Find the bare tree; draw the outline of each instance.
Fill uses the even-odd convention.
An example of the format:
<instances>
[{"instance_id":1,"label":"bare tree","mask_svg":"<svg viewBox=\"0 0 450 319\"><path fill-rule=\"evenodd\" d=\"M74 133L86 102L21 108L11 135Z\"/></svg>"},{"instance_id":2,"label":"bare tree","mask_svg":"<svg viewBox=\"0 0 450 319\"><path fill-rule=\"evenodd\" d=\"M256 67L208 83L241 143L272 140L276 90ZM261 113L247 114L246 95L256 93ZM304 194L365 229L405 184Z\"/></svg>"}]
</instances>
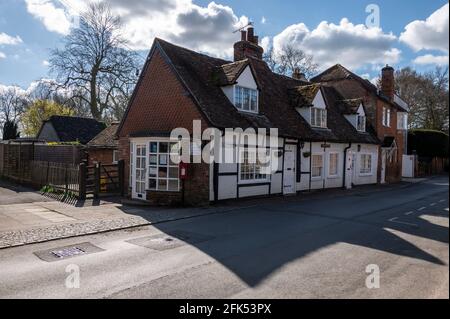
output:
<instances>
[{"instance_id":1,"label":"bare tree","mask_svg":"<svg viewBox=\"0 0 450 319\"><path fill-rule=\"evenodd\" d=\"M120 33L121 24L120 19L112 14L108 5L103 3L92 3L87 11L82 16L79 27L74 29L64 40L63 48L52 51L50 62L51 71L57 75L57 81L63 88L71 93L71 101L77 101L87 105L92 116L99 120L113 108L124 109L137 79L136 71L139 67L138 56L135 52L125 49L126 43Z\"/></svg>"},{"instance_id":2,"label":"bare tree","mask_svg":"<svg viewBox=\"0 0 450 319\"><path fill-rule=\"evenodd\" d=\"M309 55L300 49L297 48L290 44L288 44L282 47L281 52L275 52L272 46L267 53L263 57L272 71L281 74L289 76L297 69L302 73L308 78L312 77L317 72L318 68L318 64L314 63L314 59L312 55Z\"/></svg>"},{"instance_id":3,"label":"bare tree","mask_svg":"<svg viewBox=\"0 0 450 319\"><path fill-rule=\"evenodd\" d=\"M413 128L423 128L448 131L449 125L449 106L448 77L448 68L438 67L433 71L421 74L408 67L396 72L396 87L397 93L410 105L409 125Z\"/></svg>"},{"instance_id":4,"label":"bare tree","mask_svg":"<svg viewBox=\"0 0 450 319\"><path fill-rule=\"evenodd\" d=\"M11 86L0 90L0 130L3 130L5 123L14 123L16 124L19 120L21 115L24 111L28 102L28 98L26 94L17 87L15 86Z\"/></svg>"}]
</instances>

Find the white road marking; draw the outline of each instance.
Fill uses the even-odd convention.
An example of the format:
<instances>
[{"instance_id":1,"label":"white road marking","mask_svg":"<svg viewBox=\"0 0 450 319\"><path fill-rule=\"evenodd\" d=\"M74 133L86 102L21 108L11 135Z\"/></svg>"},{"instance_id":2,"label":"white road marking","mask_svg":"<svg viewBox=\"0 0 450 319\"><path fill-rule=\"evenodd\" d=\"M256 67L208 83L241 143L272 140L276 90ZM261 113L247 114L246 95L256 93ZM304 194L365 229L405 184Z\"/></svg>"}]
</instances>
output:
<instances>
[{"instance_id":1,"label":"white road marking","mask_svg":"<svg viewBox=\"0 0 450 319\"><path fill-rule=\"evenodd\" d=\"M398 222L398 217L395 217L388 220L391 222L401 224L407 225L409 226L418 227L418 225L416 224L410 223L399 221Z\"/></svg>"},{"instance_id":2,"label":"white road marking","mask_svg":"<svg viewBox=\"0 0 450 319\"><path fill-rule=\"evenodd\" d=\"M413 211L408 211L410 212L406 212L405 215L410 215L414 213Z\"/></svg>"},{"instance_id":3,"label":"white road marking","mask_svg":"<svg viewBox=\"0 0 450 319\"><path fill-rule=\"evenodd\" d=\"M435 203L431 203L430 206L435 206L437 204Z\"/></svg>"},{"instance_id":4,"label":"white road marking","mask_svg":"<svg viewBox=\"0 0 450 319\"><path fill-rule=\"evenodd\" d=\"M426 209L426 207L422 207L418 209L418 211L422 211L422 210Z\"/></svg>"}]
</instances>

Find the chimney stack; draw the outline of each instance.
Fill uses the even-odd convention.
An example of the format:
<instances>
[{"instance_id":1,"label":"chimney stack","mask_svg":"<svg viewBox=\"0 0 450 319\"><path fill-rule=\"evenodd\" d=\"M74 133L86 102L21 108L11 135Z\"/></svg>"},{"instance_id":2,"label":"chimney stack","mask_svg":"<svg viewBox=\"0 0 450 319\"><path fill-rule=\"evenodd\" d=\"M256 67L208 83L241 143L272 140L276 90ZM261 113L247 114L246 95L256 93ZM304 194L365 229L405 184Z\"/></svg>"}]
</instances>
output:
<instances>
[{"instance_id":1,"label":"chimney stack","mask_svg":"<svg viewBox=\"0 0 450 319\"><path fill-rule=\"evenodd\" d=\"M263 55L264 51L262 47L258 45L259 37L254 35L254 29L251 25L247 30L248 31L242 30L241 33L241 41L234 43L234 61L239 61L249 57L260 59L262 60Z\"/></svg>"},{"instance_id":2,"label":"chimney stack","mask_svg":"<svg viewBox=\"0 0 450 319\"><path fill-rule=\"evenodd\" d=\"M292 74L292 78L299 80L306 81L307 81L307 79L304 73L303 74L297 66L296 69L295 67Z\"/></svg>"},{"instance_id":3,"label":"chimney stack","mask_svg":"<svg viewBox=\"0 0 450 319\"><path fill-rule=\"evenodd\" d=\"M381 88L381 90L383 94L391 100L393 100L394 99L395 89L394 68L388 65L382 69Z\"/></svg>"}]
</instances>

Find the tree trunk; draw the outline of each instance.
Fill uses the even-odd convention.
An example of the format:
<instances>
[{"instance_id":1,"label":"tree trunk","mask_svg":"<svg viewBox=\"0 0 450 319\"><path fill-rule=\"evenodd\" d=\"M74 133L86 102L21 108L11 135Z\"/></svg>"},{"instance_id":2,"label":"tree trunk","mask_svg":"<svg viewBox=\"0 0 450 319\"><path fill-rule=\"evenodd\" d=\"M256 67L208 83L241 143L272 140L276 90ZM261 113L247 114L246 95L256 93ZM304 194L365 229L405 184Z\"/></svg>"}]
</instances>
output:
<instances>
[{"instance_id":1,"label":"tree trunk","mask_svg":"<svg viewBox=\"0 0 450 319\"><path fill-rule=\"evenodd\" d=\"M97 78L96 78L98 73L95 69L91 72L90 91L90 108L93 118L99 121L101 120L101 114L98 107L97 96Z\"/></svg>"}]
</instances>

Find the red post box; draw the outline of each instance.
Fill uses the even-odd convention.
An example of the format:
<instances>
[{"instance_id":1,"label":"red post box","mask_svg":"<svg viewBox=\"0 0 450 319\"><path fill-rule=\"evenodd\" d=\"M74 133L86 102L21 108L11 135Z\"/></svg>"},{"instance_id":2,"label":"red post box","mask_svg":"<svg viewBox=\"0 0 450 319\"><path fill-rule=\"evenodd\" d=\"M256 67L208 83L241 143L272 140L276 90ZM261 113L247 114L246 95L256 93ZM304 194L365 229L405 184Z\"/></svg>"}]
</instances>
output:
<instances>
[{"instance_id":1,"label":"red post box","mask_svg":"<svg viewBox=\"0 0 450 319\"><path fill-rule=\"evenodd\" d=\"M179 174L180 180L186 180L188 177L188 164L183 162L180 162L179 167Z\"/></svg>"}]
</instances>

